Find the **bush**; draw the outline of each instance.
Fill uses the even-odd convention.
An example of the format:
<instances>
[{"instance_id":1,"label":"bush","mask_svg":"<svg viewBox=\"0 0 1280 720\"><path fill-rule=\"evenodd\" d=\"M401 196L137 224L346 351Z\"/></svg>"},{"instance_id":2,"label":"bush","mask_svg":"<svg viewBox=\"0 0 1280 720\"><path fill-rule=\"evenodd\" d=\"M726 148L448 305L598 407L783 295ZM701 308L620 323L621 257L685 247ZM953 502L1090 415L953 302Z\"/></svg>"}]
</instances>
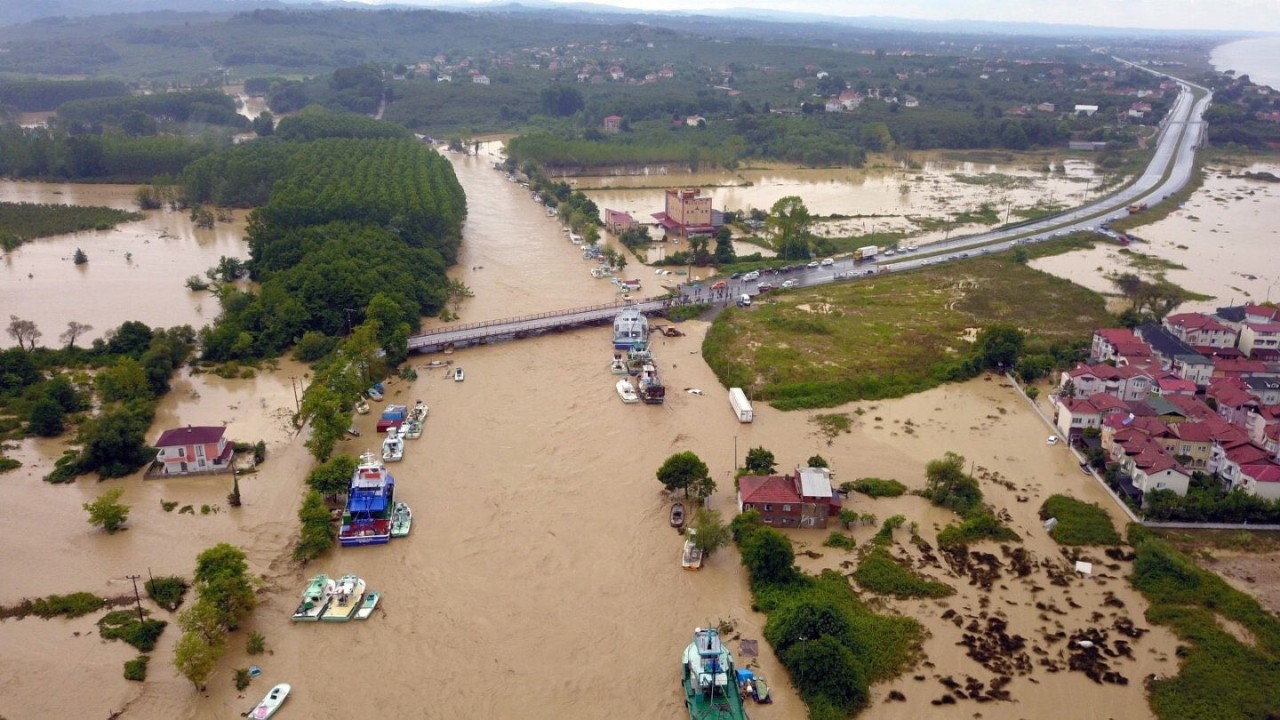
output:
<instances>
[{"instance_id":1,"label":"bush","mask_svg":"<svg viewBox=\"0 0 1280 720\"><path fill-rule=\"evenodd\" d=\"M126 661L124 664L124 675L125 679L133 681L141 682L145 680L149 656L142 655L133 660Z\"/></svg>"},{"instance_id":2,"label":"bush","mask_svg":"<svg viewBox=\"0 0 1280 720\"><path fill-rule=\"evenodd\" d=\"M159 605L172 611L181 605L183 598L189 586L185 579L179 576L160 576L147 581L144 586L149 597Z\"/></svg>"},{"instance_id":3,"label":"bush","mask_svg":"<svg viewBox=\"0 0 1280 720\"><path fill-rule=\"evenodd\" d=\"M824 546L851 550L856 548L856 541L852 536L836 531L832 531L824 542Z\"/></svg>"},{"instance_id":4,"label":"bush","mask_svg":"<svg viewBox=\"0 0 1280 720\"><path fill-rule=\"evenodd\" d=\"M139 620L137 615L134 611L118 610L109 613L98 621L100 636L104 639L121 639L143 652L149 652L153 650L158 639L167 625L165 621L150 619Z\"/></svg>"},{"instance_id":5,"label":"bush","mask_svg":"<svg viewBox=\"0 0 1280 720\"><path fill-rule=\"evenodd\" d=\"M307 494L298 514L301 524L299 541L293 553L295 560L305 563L315 558L333 546L334 535L329 512L320 493L313 488Z\"/></svg>"},{"instance_id":6,"label":"bush","mask_svg":"<svg viewBox=\"0 0 1280 720\"><path fill-rule=\"evenodd\" d=\"M103 527L109 534L113 534L122 527L127 520L130 509L130 506L117 502L124 492L123 488L116 488L106 492L93 502L82 504L83 509L89 513L89 524Z\"/></svg>"},{"instance_id":7,"label":"bush","mask_svg":"<svg viewBox=\"0 0 1280 720\"><path fill-rule=\"evenodd\" d=\"M939 598L954 594L954 589L946 584L926 579L914 573L902 563L891 556L885 547L876 547L864 556L853 576L863 588L881 594L904 598Z\"/></svg>"},{"instance_id":8,"label":"bush","mask_svg":"<svg viewBox=\"0 0 1280 720\"><path fill-rule=\"evenodd\" d=\"M248 668L236 668L234 674L234 684L237 690L244 690L251 684L251 677Z\"/></svg>"},{"instance_id":9,"label":"bush","mask_svg":"<svg viewBox=\"0 0 1280 720\"><path fill-rule=\"evenodd\" d=\"M903 495L908 488L898 480L869 477L859 479L842 485L841 489L846 491L855 491L873 497L895 497Z\"/></svg>"},{"instance_id":10,"label":"bush","mask_svg":"<svg viewBox=\"0 0 1280 720\"><path fill-rule=\"evenodd\" d=\"M1059 543L1065 545L1119 545L1121 539L1112 522L1108 513L1096 504L1083 502L1061 494L1056 494L1046 499L1039 512L1040 520L1046 520L1052 517L1057 519L1057 524L1050 532L1050 536Z\"/></svg>"},{"instance_id":11,"label":"bush","mask_svg":"<svg viewBox=\"0 0 1280 720\"><path fill-rule=\"evenodd\" d=\"M265 652L265 638L261 633L255 632L250 632L247 639L246 646L246 652L250 655L257 655Z\"/></svg>"},{"instance_id":12,"label":"bush","mask_svg":"<svg viewBox=\"0 0 1280 720\"><path fill-rule=\"evenodd\" d=\"M958 524L948 526L938 533L937 540L939 546L944 548L957 547L984 540L1007 541L1021 542L1021 538L1011 529L1000 524L999 520L990 512L983 510L971 514L967 519Z\"/></svg>"},{"instance_id":13,"label":"bush","mask_svg":"<svg viewBox=\"0 0 1280 720\"><path fill-rule=\"evenodd\" d=\"M89 592L79 592L66 595L51 595L45 598L38 598L30 603L28 612L23 614L33 614L44 619L62 616L69 618L75 618L100 610L106 602L105 599Z\"/></svg>"}]
</instances>

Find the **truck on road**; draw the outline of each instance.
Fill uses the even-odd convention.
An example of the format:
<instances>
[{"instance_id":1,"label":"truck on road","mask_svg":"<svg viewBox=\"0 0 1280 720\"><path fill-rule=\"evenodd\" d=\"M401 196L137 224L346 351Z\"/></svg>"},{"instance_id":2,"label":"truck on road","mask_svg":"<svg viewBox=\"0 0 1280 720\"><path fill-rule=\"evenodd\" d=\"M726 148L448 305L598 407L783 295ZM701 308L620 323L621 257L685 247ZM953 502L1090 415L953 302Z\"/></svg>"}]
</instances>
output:
<instances>
[{"instance_id":1,"label":"truck on road","mask_svg":"<svg viewBox=\"0 0 1280 720\"><path fill-rule=\"evenodd\" d=\"M1129 214L1136 214L1146 210L1148 206L1147 203L1135 203L1128 206L1128 210Z\"/></svg>"},{"instance_id":2,"label":"truck on road","mask_svg":"<svg viewBox=\"0 0 1280 720\"><path fill-rule=\"evenodd\" d=\"M859 248L854 251L853 257L855 262L859 262L875 258L880 252L879 246L871 245Z\"/></svg>"},{"instance_id":3,"label":"truck on road","mask_svg":"<svg viewBox=\"0 0 1280 720\"><path fill-rule=\"evenodd\" d=\"M753 410L750 402L741 388L734 387L729 389L729 401L740 423L749 423L753 421Z\"/></svg>"}]
</instances>

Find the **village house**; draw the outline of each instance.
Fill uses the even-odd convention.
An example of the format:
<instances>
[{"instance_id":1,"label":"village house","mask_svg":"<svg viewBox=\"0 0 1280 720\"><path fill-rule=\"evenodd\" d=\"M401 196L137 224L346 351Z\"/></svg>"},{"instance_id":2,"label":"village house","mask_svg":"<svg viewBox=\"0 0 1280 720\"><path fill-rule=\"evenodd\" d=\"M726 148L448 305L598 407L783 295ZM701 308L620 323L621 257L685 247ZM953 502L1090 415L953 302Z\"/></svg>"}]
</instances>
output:
<instances>
[{"instance_id":1,"label":"village house","mask_svg":"<svg viewBox=\"0 0 1280 720\"><path fill-rule=\"evenodd\" d=\"M706 126L706 120L703 116L697 115L691 115L686 117L685 124L690 127Z\"/></svg>"},{"instance_id":2,"label":"village house","mask_svg":"<svg viewBox=\"0 0 1280 720\"><path fill-rule=\"evenodd\" d=\"M700 189L694 188L673 189L665 190L665 211L651 214L668 234L687 237L691 234L711 234L723 223L723 215L712 210L712 197L702 195Z\"/></svg>"},{"instance_id":3,"label":"village house","mask_svg":"<svg viewBox=\"0 0 1280 720\"><path fill-rule=\"evenodd\" d=\"M1036 106L1037 110L1042 112L1051 113L1055 112L1055 104L1050 102L1043 102Z\"/></svg>"},{"instance_id":4,"label":"village house","mask_svg":"<svg viewBox=\"0 0 1280 720\"><path fill-rule=\"evenodd\" d=\"M1092 340L1090 356L1094 362L1117 361L1120 357L1151 356L1151 347L1135 335L1131 330L1123 328L1104 328L1095 330Z\"/></svg>"},{"instance_id":5,"label":"village house","mask_svg":"<svg viewBox=\"0 0 1280 720\"><path fill-rule=\"evenodd\" d=\"M603 121L603 131L606 133L615 134L620 132L623 118L617 115L612 115L604 117Z\"/></svg>"},{"instance_id":6,"label":"village house","mask_svg":"<svg viewBox=\"0 0 1280 720\"><path fill-rule=\"evenodd\" d=\"M1238 331L1203 313L1182 313L1165 317L1163 324L1173 335L1202 353L1208 350L1235 347L1239 336Z\"/></svg>"},{"instance_id":7,"label":"village house","mask_svg":"<svg viewBox=\"0 0 1280 720\"><path fill-rule=\"evenodd\" d=\"M1259 400L1263 406L1273 406L1280 405L1280 379L1269 377L1256 376L1243 378L1245 389Z\"/></svg>"},{"instance_id":8,"label":"village house","mask_svg":"<svg viewBox=\"0 0 1280 720\"><path fill-rule=\"evenodd\" d=\"M1078 115L1083 114L1087 116L1092 116L1098 111L1099 107L1095 105L1078 104L1074 106L1073 114Z\"/></svg>"},{"instance_id":9,"label":"village house","mask_svg":"<svg viewBox=\"0 0 1280 720\"><path fill-rule=\"evenodd\" d=\"M1274 457L1280 458L1280 405L1263 406L1248 416L1245 423L1245 429L1251 441L1264 448Z\"/></svg>"},{"instance_id":10,"label":"village house","mask_svg":"<svg viewBox=\"0 0 1280 720\"><path fill-rule=\"evenodd\" d=\"M615 235L619 235L637 224L636 220L626 212L610 209L605 209L605 224L606 230Z\"/></svg>"},{"instance_id":11,"label":"village house","mask_svg":"<svg viewBox=\"0 0 1280 720\"><path fill-rule=\"evenodd\" d=\"M158 451L155 462L160 464L159 473L165 475L179 475L193 473L229 471L234 448L225 438L225 427L219 426L190 426L166 430L154 444Z\"/></svg>"},{"instance_id":12,"label":"village house","mask_svg":"<svg viewBox=\"0 0 1280 720\"><path fill-rule=\"evenodd\" d=\"M1275 360L1280 359L1280 322L1274 321L1265 322L1245 322L1240 329L1239 348L1246 356L1253 359L1268 360Z\"/></svg>"},{"instance_id":13,"label":"village house","mask_svg":"<svg viewBox=\"0 0 1280 720\"><path fill-rule=\"evenodd\" d=\"M490 80L488 76L481 74L476 75L472 76L472 83L480 85L490 85Z\"/></svg>"},{"instance_id":14,"label":"village house","mask_svg":"<svg viewBox=\"0 0 1280 720\"><path fill-rule=\"evenodd\" d=\"M1105 364L1089 366L1082 364L1071 370L1063 372L1059 385L1060 390L1070 382L1074 389L1071 397L1083 399L1099 393L1104 393L1123 401L1144 400L1150 393L1154 384L1154 379L1147 371L1128 365L1113 366Z\"/></svg>"},{"instance_id":15,"label":"village house","mask_svg":"<svg viewBox=\"0 0 1280 720\"><path fill-rule=\"evenodd\" d=\"M1213 381L1206 391L1206 399L1212 399L1216 406L1218 415L1231 424L1243 427L1250 412L1255 412L1262 404L1258 398L1248 392L1248 387L1243 379L1222 379Z\"/></svg>"},{"instance_id":16,"label":"village house","mask_svg":"<svg viewBox=\"0 0 1280 720\"><path fill-rule=\"evenodd\" d=\"M1084 399L1069 398L1057 400L1055 424L1061 436L1071 442L1075 441L1089 428L1100 428L1105 419L1114 414L1126 414L1130 411L1127 405L1115 397L1102 393L1096 393Z\"/></svg>"},{"instance_id":17,"label":"village house","mask_svg":"<svg viewBox=\"0 0 1280 720\"><path fill-rule=\"evenodd\" d=\"M1188 489L1191 473L1166 452L1163 447L1147 434L1135 428L1125 428L1114 432L1111 457L1116 462L1122 489L1132 497L1138 497L1154 490L1170 490L1179 495L1185 495Z\"/></svg>"},{"instance_id":18,"label":"village house","mask_svg":"<svg viewBox=\"0 0 1280 720\"><path fill-rule=\"evenodd\" d=\"M831 487L830 472L827 468L798 467L794 474L778 476L744 476L739 479L738 501L739 511L754 510L760 513L764 524L774 527L826 528L829 517L838 517L841 507L840 497Z\"/></svg>"}]
</instances>

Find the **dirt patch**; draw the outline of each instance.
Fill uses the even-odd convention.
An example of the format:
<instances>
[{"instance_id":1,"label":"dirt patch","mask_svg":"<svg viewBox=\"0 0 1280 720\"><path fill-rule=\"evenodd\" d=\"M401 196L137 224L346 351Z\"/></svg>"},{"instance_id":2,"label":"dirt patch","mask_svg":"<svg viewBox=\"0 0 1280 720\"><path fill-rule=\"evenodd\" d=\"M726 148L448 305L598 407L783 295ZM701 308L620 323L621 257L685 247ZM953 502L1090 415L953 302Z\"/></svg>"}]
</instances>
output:
<instances>
[{"instance_id":1,"label":"dirt patch","mask_svg":"<svg viewBox=\"0 0 1280 720\"><path fill-rule=\"evenodd\" d=\"M1216 551L1211 559L1202 555L1200 561L1208 569L1220 575L1234 587L1255 597L1265 610L1280 616L1280 551L1264 553L1240 553L1228 551Z\"/></svg>"}]
</instances>

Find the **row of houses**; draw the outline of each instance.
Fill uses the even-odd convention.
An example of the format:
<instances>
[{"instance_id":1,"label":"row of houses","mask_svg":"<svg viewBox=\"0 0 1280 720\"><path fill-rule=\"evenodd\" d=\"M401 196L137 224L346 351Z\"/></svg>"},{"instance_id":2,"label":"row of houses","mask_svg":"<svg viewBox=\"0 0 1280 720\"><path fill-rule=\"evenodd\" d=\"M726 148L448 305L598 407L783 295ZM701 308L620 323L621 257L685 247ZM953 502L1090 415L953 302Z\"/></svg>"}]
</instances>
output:
<instances>
[{"instance_id":1,"label":"row of houses","mask_svg":"<svg viewBox=\"0 0 1280 720\"><path fill-rule=\"evenodd\" d=\"M1280 337L1280 311L1271 306L1222 307L1213 315L1190 313L1168 316L1161 325L1150 324L1131 330L1119 328L1098 329L1093 336L1090 361L1062 373L1055 399L1055 424L1062 436L1074 442L1097 445L1118 469L1122 488L1137 500L1146 492L1166 489L1185 495L1193 471L1217 476L1228 489L1238 489L1270 499L1280 498L1280 353L1275 340Z\"/></svg>"}]
</instances>

